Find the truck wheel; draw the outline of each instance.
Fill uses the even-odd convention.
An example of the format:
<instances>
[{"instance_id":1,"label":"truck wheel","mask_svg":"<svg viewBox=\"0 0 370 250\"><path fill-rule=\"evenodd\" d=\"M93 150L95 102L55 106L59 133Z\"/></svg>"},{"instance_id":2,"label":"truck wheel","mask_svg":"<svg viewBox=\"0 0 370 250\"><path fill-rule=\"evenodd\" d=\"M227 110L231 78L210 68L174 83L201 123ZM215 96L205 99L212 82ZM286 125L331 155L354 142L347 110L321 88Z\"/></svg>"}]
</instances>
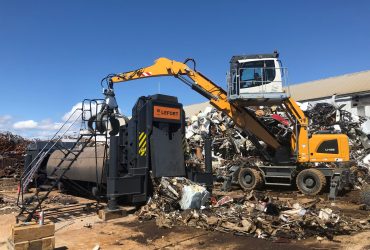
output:
<instances>
[{"instance_id":1,"label":"truck wheel","mask_svg":"<svg viewBox=\"0 0 370 250\"><path fill-rule=\"evenodd\" d=\"M260 188L263 184L263 180L261 174L258 170L250 168L243 168L239 170L238 180L239 184L245 191L249 191L251 190Z\"/></svg>"},{"instance_id":2,"label":"truck wheel","mask_svg":"<svg viewBox=\"0 0 370 250\"><path fill-rule=\"evenodd\" d=\"M322 190L326 185L326 179L323 173L316 169L305 169L299 173L296 179L296 183L298 188L303 194L308 195L316 195L322 191Z\"/></svg>"}]
</instances>

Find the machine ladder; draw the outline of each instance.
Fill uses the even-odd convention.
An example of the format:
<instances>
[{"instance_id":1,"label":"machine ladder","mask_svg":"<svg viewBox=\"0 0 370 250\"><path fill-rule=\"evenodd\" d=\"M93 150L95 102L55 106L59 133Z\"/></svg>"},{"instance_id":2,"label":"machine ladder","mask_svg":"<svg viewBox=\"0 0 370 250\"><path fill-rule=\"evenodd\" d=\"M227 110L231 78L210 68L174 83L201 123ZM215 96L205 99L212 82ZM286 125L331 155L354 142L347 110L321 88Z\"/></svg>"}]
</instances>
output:
<instances>
[{"instance_id":1,"label":"machine ladder","mask_svg":"<svg viewBox=\"0 0 370 250\"><path fill-rule=\"evenodd\" d=\"M81 133L73 146L69 148L60 143L63 137L73 126L76 122L82 120L82 124L88 121L88 117L92 117L92 107L91 103L95 102L98 106L98 100L84 100L82 103L82 107L75 110L47 144L42 149L26 168L20 179L18 194L17 205L20 209L20 213L16 216L17 222L20 220L27 222L31 221L33 219L37 220L38 216L38 211L41 211L41 205L46 200L53 189L57 187L60 182L76 161L85 148L94 137L96 142L97 131L95 129L87 134ZM24 194L27 190L29 185L35 177L43 162L50 154L56 148L61 151L64 155L63 157L47 178L52 181L50 185L41 185L36 188L36 192L31 196L25 199ZM91 104L85 105L85 101L87 101ZM42 194L42 190L47 191ZM85 115L88 111L89 116ZM66 126L67 128L63 131Z\"/></svg>"}]
</instances>

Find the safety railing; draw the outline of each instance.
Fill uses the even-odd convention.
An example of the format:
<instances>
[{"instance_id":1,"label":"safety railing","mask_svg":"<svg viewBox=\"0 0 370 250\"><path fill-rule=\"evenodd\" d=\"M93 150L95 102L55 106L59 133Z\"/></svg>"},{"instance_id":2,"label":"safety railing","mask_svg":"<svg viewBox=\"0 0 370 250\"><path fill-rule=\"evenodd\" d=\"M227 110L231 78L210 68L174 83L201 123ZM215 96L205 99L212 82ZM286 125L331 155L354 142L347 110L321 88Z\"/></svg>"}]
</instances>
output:
<instances>
[{"instance_id":1,"label":"safety railing","mask_svg":"<svg viewBox=\"0 0 370 250\"><path fill-rule=\"evenodd\" d=\"M84 99L82 103L82 120L83 122L87 122L91 117L96 117L104 104L105 104L105 100L103 99Z\"/></svg>"},{"instance_id":2,"label":"safety railing","mask_svg":"<svg viewBox=\"0 0 370 250\"><path fill-rule=\"evenodd\" d=\"M20 185L19 190L24 193L28 186L41 164L44 159L53 148L61 141L63 137L75 124L82 115L77 113L82 109L76 109L68 118L62 126L58 130L54 135L44 146L29 164L25 168L23 173L20 179Z\"/></svg>"}]
</instances>

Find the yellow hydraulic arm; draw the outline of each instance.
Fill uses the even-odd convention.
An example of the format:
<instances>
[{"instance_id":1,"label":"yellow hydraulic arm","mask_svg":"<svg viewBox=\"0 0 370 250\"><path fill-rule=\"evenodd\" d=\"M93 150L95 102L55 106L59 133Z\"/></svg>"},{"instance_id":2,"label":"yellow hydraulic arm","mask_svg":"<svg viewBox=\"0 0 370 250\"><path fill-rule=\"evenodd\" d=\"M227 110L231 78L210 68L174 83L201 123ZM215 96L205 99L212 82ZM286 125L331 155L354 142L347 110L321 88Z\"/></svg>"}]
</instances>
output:
<instances>
[{"instance_id":1,"label":"yellow hydraulic arm","mask_svg":"<svg viewBox=\"0 0 370 250\"><path fill-rule=\"evenodd\" d=\"M291 138L291 144L292 152L297 155L297 162L309 162L309 149L308 126L308 119L304 113L295 101L290 97L283 101L283 104L287 111L286 114L290 116L291 124L293 124L293 132Z\"/></svg>"},{"instance_id":2,"label":"yellow hydraulic arm","mask_svg":"<svg viewBox=\"0 0 370 250\"><path fill-rule=\"evenodd\" d=\"M172 76L178 78L190 86L196 91L209 99L211 104L220 111L222 111L232 119L238 127L254 135L271 147L277 149L281 146L277 139L260 123L254 115L248 112L244 107L240 107L236 104L228 102L227 93L222 88L218 86L199 72L189 68L187 64L167 59L168 58L158 58L153 65L128 72L118 74L110 77L109 81L112 85L115 83L151 77L168 76Z\"/></svg>"}]
</instances>

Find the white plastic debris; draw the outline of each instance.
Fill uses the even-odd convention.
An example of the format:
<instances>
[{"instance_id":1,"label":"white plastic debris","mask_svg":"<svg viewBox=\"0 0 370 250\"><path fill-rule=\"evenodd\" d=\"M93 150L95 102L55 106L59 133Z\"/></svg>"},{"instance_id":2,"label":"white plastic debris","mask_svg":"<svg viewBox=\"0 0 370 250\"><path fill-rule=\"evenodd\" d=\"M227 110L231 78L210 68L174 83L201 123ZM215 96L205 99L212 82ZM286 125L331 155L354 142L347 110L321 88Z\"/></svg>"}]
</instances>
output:
<instances>
[{"instance_id":1,"label":"white plastic debris","mask_svg":"<svg viewBox=\"0 0 370 250\"><path fill-rule=\"evenodd\" d=\"M186 132L185 135L186 139L187 139L191 138L194 134L194 130L193 132L191 129L186 128Z\"/></svg>"},{"instance_id":2,"label":"white plastic debris","mask_svg":"<svg viewBox=\"0 0 370 250\"><path fill-rule=\"evenodd\" d=\"M319 218L324 221L328 221L332 216L332 209L328 208L323 208L325 209L321 209L319 213Z\"/></svg>"},{"instance_id":3,"label":"white plastic debris","mask_svg":"<svg viewBox=\"0 0 370 250\"><path fill-rule=\"evenodd\" d=\"M292 206L293 209L287 210L282 212L282 216L291 216L295 215L304 216L306 214L307 210L303 208L302 207L299 203L294 203ZM283 220L285 220L283 218L279 218Z\"/></svg>"},{"instance_id":4,"label":"white plastic debris","mask_svg":"<svg viewBox=\"0 0 370 250\"><path fill-rule=\"evenodd\" d=\"M207 191L205 187L198 185L193 184L195 185L184 185L184 186L182 190L181 200L179 202L180 206L182 210L191 209L199 209L207 203L210 197L210 193Z\"/></svg>"},{"instance_id":5,"label":"white plastic debris","mask_svg":"<svg viewBox=\"0 0 370 250\"><path fill-rule=\"evenodd\" d=\"M370 166L370 154L369 154L363 158L363 163L366 164Z\"/></svg>"},{"instance_id":6,"label":"white plastic debris","mask_svg":"<svg viewBox=\"0 0 370 250\"><path fill-rule=\"evenodd\" d=\"M336 123L333 127L335 131L341 132L341 130L340 125L337 124Z\"/></svg>"},{"instance_id":7,"label":"white plastic debris","mask_svg":"<svg viewBox=\"0 0 370 250\"><path fill-rule=\"evenodd\" d=\"M198 117L197 116L193 116L190 118L192 123L197 122L198 121Z\"/></svg>"},{"instance_id":8,"label":"white plastic debris","mask_svg":"<svg viewBox=\"0 0 370 250\"><path fill-rule=\"evenodd\" d=\"M206 107L203 112L203 113L207 115L212 112L212 109L214 108L210 107Z\"/></svg>"},{"instance_id":9,"label":"white plastic debris","mask_svg":"<svg viewBox=\"0 0 370 250\"><path fill-rule=\"evenodd\" d=\"M302 111L306 111L307 110L309 106L309 102L299 103L301 102L296 102L301 109Z\"/></svg>"},{"instance_id":10,"label":"white plastic debris","mask_svg":"<svg viewBox=\"0 0 370 250\"><path fill-rule=\"evenodd\" d=\"M366 134L370 134L370 119L368 119L363 123L361 125L362 132L364 132Z\"/></svg>"}]
</instances>

